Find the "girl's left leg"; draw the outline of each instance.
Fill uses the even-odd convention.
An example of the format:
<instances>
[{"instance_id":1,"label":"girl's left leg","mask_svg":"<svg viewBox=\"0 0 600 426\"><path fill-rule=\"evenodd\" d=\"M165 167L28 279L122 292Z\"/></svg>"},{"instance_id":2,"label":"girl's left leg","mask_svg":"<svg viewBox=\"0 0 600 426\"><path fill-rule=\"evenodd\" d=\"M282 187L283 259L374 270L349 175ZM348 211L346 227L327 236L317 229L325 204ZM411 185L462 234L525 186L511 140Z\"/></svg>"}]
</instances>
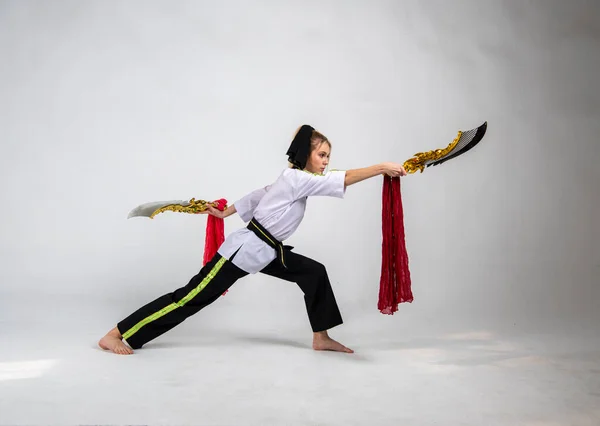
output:
<instances>
[{"instance_id":1,"label":"girl's left leg","mask_svg":"<svg viewBox=\"0 0 600 426\"><path fill-rule=\"evenodd\" d=\"M129 354L133 352L120 341L124 339L132 349L139 349L145 344L170 330L215 301L219 299L221 295L239 279L248 274L217 253L210 262L203 266L199 273L190 279L189 284L164 295L141 307L122 320L105 336L98 342L101 348L111 350L118 354Z\"/></svg>"}]
</instances>

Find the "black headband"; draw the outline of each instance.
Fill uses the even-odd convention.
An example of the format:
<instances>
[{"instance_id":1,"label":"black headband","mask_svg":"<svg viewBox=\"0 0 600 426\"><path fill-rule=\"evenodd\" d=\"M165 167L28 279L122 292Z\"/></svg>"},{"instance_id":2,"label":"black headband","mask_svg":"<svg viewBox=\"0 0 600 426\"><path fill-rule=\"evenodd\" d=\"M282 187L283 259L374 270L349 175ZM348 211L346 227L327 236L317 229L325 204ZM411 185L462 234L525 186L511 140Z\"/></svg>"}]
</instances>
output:
<instances>
[{"instance_id":1,"label":"black headband","mask_svg":"<svg viewBox=\"0 0 600 426\"><path fill-rule=\"evenodd\" d=\"M304 125L298 130L286 154L288 157L288 161L300 169L304 169L310 152L310 148L312 133L314 129L311 125Z\"/></svg>"}]
</instances>

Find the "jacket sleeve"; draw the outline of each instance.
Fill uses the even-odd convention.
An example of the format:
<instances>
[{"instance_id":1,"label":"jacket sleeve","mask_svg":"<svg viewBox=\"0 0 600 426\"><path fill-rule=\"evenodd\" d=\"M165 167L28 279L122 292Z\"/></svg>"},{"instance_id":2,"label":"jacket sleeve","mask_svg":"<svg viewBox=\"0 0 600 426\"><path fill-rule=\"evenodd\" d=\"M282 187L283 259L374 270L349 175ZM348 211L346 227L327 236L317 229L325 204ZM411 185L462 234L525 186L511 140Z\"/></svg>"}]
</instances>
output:
<instances>
[{"instance_id":1,"label":"jacket sleeve","mask_svg":"<svg viewBox=\"0 0 600 426\"><path fill-rule=\"evenodd\" d=\"M263 197L268 191L272 185L269 185L251 192L245 196L234 202L234 205L238 214L245 223L249 222L252 218L254 214L255 209Z\"/></svg>"},{"instance_id":2,"label":"jacket sleeve","mask_svg":"<svg viewBox=\"0 0 600 426\"><path fill-rule=\"evenodd\" d=\"M308 196L325 196L343 198L345 194L345 176L346 172L343 170L333 170L323 175L315 174L304 171L296 170L293 179L296 200Z\"/></svg>"}]
</instances>

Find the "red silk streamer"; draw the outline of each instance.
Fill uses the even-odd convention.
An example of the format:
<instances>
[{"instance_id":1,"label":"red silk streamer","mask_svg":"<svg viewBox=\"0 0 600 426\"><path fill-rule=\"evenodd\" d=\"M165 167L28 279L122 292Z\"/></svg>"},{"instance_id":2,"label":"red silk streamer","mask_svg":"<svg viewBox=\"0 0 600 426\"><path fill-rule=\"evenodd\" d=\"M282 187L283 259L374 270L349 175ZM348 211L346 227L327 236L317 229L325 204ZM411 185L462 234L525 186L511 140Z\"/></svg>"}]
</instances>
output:
<instances>
[{"instance_id":1,"label":"red silk streamer","mask_svg":"<svg viewBox=\"0 0 600 426\"><path fill-rule=\"evenodd\" d=\"M225 239L224 232L224 220L209 214L208 217L206 230L204 251L203 260L203 266L205 265L216 255L219 248ZM227 199L220 199L213 202L217 203L216 208L222 211L224 210L227 204ZM226 295L227 290L221 294Z\"/></svg>"},{"instance_id":2,"label":"red silk streamer","mask_svg":"<svg viewBox=\"0 0 600 426\"><path fill-rule=\"evenodd\" d=\"M400 188L400 178L385 176L383 187L382 212L382 232L383 236L382 249L382 261L378 307L381 313L391 315L398 310L398 303L413 302L410 273L408 265L408 257L405 242L402 202Z\"/></svg>"},{"instance_id":3,"label":"red silk streamer","mask_svg":"<svg viewBox=\"0 0 600 426\"><path fill-rule=\"evenodd\" d=\"M224 223L223 219L218 218L212 215L208 215L203 261L203 266L207 264L215 255L225 239L224 232ZM226 199L215 200L217 204L216 208L222 211L224 210L227 203Z\"/></svg>"}]
</instances>

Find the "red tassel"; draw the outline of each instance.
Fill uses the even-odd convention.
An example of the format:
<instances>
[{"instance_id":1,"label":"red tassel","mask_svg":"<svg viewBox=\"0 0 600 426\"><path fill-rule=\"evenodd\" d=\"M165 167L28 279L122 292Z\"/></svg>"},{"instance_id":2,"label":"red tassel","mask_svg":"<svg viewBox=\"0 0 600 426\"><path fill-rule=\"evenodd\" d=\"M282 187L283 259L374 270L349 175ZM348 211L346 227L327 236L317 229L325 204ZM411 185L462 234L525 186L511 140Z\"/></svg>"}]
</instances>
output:
<instances>
[{"instance_id":1,"label":"red tassel","mask_svg":"<svg viewBox=\"0 0 600 426\"><path fill-rule=\"evenodd\" d=\"M216 254L219 248L225 239L224 232L224 220L208 214L208 216L205 239L204 253L203 258L203 266L207 264ZM216 208L222 211L224 210L227 204L227 199L220 199L215 201L217 204ZM221 294L226 295L227 290Z\"/></svg>"},{"instance_id":2,"label":"red tassel","mask_svg":"<svg viewBox=\"0 0 600 426\"><path fill-rule=\"evenodd\" d=\"M405 242L402 201L400 190L400 178L385 176L383 187L382 214L382 232L383 236L382 249L382 262L378 308L381 313L391 315L398 310L398 303L413 302L410 273L408 265L408 257Z\"/></svg>"},{"instance_id":3,"label":"red tassel","mask_svg":"<svg viewBox=\"0 0 600 426\"><path fill-rule=\"evenodd\" d=\"M225 239L224 232L224 220L208 214L203 261L203 266L207 264L214 256ZM217 203L216 208L222 211L224 210L227 204L227 199L221 199L214 202Z\"/></svg>"}]
</instances>

